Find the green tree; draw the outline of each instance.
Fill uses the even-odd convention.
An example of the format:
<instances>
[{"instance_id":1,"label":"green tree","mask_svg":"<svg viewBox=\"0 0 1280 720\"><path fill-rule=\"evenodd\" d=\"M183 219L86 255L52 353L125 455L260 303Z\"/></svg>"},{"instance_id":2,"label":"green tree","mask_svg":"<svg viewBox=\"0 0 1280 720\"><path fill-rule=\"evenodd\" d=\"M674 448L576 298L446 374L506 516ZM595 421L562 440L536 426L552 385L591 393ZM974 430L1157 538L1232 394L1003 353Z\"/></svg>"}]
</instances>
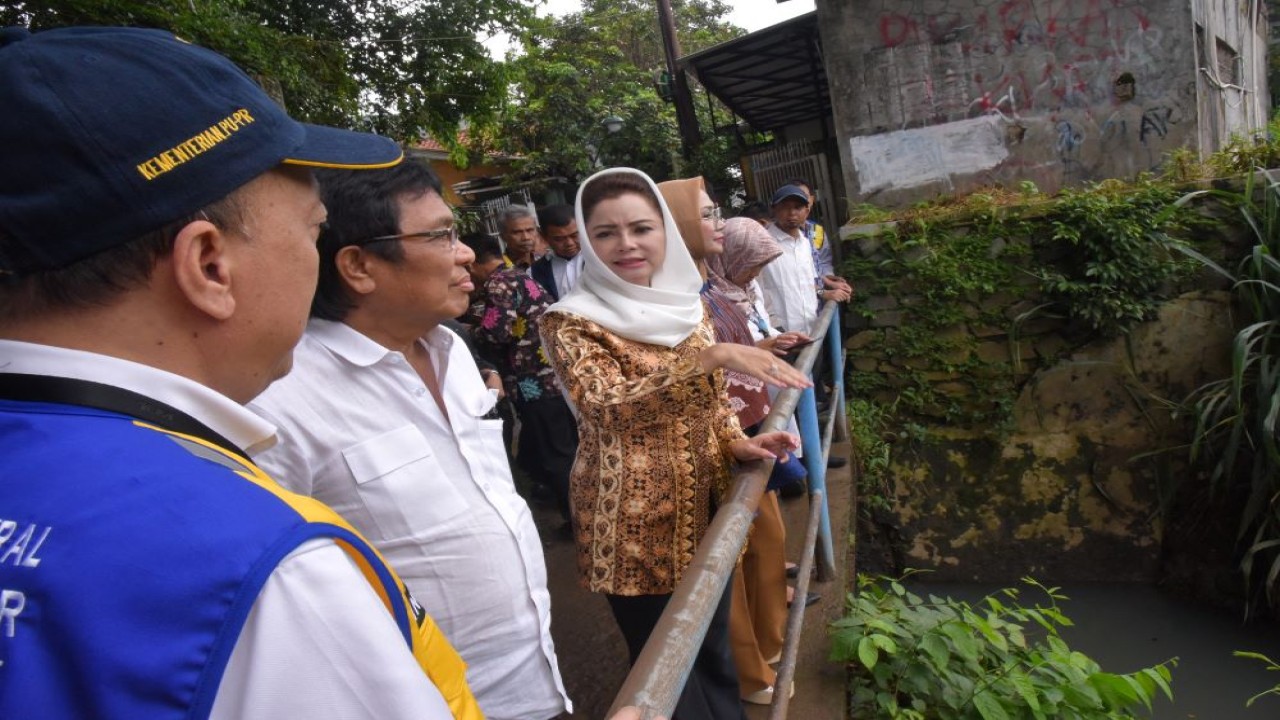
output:
<instances>
[{"instance_id":1,"label":"green tree","mask_svg":"<svg viewBox=\"0 0 1280 720\"><path fill-rule=\"evenodd\" d=\"M737 160L724 142L707 143L720 153L701 152L694 163L676 169L681 149L673 105L659 96L655 81L665 65L656 5L650 0L585 0L582 11L557 18L541 18L519 37L520 51L509 58L512 86L508 107L490 142L499 149L522 156L521 175L526 178L564 177L576 182L589 174L596 165L629 165L643 170L660 180L679 174L708 174L719 188L734 178L728 168ZM744 31L722 20L729 10L721 0L671 0L682 52L688 54L740 35ZM607 134L600 122L612 114L626 121L620 133ZM706 105L705 91L695 88L695 105ZM704 121L701 126L710 141L711 124Z\"/></svg>"},{"instance_id":2,"label":"green tree","mask_svg":"<svg viewBox=\"0 0 1280 720\"><path fill-rule=\"evenodd\" d=\"M0 23L25 24L36 30L69 25L122 25L161 28L227 55L273 90L296 117L314 122L368 128L408 141L430 134L447 145L455 142L457 126L465 120L481 123L492 121L505 98L506 84L503 63L493 61L477 39L477 33L523 32L534 18L532 6L523 0L317 0L163 0L0 0Z\"/></svg>"}]
</instances>

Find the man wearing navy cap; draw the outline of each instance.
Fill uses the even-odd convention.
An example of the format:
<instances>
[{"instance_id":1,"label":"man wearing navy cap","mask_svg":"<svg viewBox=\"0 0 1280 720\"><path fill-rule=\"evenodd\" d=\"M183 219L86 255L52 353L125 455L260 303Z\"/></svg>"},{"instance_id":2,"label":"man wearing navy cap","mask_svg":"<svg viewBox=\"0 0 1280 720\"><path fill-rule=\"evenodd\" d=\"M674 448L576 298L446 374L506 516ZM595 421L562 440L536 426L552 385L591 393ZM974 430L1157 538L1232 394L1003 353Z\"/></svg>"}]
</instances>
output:
<instances>
[{"instance_id":1,"label":"man wearing navy cap","mask_svg":"<svg viewBox=\"0 0 1280 720\"><path fill-rule=\"evenodd\" d=\"M292 349L303 331L317 275L316 238L326 218L310 167L373 168L396 165L402 152L387 139L296 123L227 59L158 31L114 28L70 28L31 35L18 28L0 33L0 259L0 718L479 718L459 657L376 552L329 508L283 491L247 458L276 441L275 428L241 407L290 369Z\"/></svg>"},{"instance_id":2,"label":"man wearing navy cap","mask_svg":"<svg viewBox=\"0 0 1280 720\"><path fill-rule=\"evenodd\" d=\"M832 275L821 275L816 267L812 243L804 231L811 204L809 194L803 186L785 183L774 192L771 204L772 223L766 226L771 235L781 246L783 254L764 267L757 281L772 325L781 329L808 332L817 319L821 304L828 300L846 302L851 298L852 289L844 280ZM816 379L815 396L820 408L828 404L823 378L825 353L818 353L812 371ZM828 467L840 467L847 463L847 459L832 455Z\"/></svg>"},{"instance_id":3,"label":"man wearing navy cap","mask_svg":"<svg viewBox=\"0 0 1280 720\"><path fill-rule=\"evenodd\" d=\"M783 255L765 266L758 280L771 322L775 327L807 332L816 319L821 302L828 300L844 302L850 299L851 291L846 282L834 276L822 277L816 269L811 242L804 231L810 208L810 196L803 187L795 184L785 184L775 191L771 204L772 223L767 226L770 233L783 249Z\"/></svg>"}]
</instances>

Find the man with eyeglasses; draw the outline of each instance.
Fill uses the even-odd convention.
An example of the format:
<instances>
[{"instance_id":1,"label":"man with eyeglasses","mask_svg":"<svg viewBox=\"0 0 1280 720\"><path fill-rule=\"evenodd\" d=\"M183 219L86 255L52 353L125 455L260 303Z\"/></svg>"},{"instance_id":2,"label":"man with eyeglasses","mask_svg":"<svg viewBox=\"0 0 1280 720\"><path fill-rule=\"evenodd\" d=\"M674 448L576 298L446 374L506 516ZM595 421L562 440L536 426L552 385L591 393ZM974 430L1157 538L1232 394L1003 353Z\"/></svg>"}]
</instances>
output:
<instances>
[{"instance_id":1,"label":"man with eyeglasses","mask_svg":"<svg viewBox=\"0 0 1280 720\"><path fill-rule=\"evenodd\" d=\"M572 710L559 673L550 630L550 604L541 544L528 507L514 487L503 444L501 419L486 419L497 398L486 387L464 342L441 324L466 310L473 284L467 269L475 255L459 240L451 210L442 198L440 181L424 162L406 161L397 167L360 173L337 170L317 172L329 220L319 239L320 275L307 329L294 354L294 372L259 397L250 407L280 428L281 444L256 458L263 467L286 479L291 490L325 501L365 534L397 571L468 663L467 680L487 718L547 719Z\"/></svg>"}]
</instances>

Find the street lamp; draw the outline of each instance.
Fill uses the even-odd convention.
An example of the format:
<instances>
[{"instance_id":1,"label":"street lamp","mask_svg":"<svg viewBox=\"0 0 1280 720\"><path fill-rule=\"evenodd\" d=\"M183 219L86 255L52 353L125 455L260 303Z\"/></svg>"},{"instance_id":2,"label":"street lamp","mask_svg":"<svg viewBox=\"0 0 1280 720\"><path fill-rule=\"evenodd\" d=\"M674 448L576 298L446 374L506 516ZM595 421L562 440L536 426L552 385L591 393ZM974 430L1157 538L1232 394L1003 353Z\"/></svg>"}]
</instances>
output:
<instances>
[{"instance_id":1,"label":"street lamp","mask_svg":"<svg viewBox=\"0 0 1280 720\"><path fill-rule=\"evenodd\" d=\"M604 132L597 142L588 141L585 146L593 169L599 169L603 167L601 159L603 142L609 135L613 135L622 130L625 125L625 120L619 116L611 114L600 121L600 127Z\"/></svg>"}]
</instances>

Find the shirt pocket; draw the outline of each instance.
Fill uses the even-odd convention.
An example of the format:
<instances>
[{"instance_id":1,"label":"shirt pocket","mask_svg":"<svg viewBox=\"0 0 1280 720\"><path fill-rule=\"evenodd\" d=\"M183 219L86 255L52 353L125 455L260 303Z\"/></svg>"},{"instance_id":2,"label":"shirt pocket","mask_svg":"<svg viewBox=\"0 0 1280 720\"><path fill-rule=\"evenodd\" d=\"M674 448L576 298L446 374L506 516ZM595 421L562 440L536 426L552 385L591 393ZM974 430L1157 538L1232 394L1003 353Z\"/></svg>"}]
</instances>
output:
<instances>
[{"instance_id":1,"label":"shirt pocket","mask_svg":"<svg viewBox=\"0 0 1280 720\"><path fill-rule=\"evenodd\" d=\"M504 419L478 419L475 432L483 451L486 464L486 476L493 479L504 490L512 494L516 493L510 466L507 457L504 436Z\"/></svg>"},{"instance_id":2,"label":"shirt pocket","mask_svg":"<svg viewBox=\"0 0 1280 720\"><path fill-rule=\"evenodd\" d=\"M427 440L416 426L409 425L382 434L343 450L342 454L356 484L357 492L384 540L399 539L421 533L464 512L466 508L465 500L446 480Z\"/></svg>"}]
</instances>

